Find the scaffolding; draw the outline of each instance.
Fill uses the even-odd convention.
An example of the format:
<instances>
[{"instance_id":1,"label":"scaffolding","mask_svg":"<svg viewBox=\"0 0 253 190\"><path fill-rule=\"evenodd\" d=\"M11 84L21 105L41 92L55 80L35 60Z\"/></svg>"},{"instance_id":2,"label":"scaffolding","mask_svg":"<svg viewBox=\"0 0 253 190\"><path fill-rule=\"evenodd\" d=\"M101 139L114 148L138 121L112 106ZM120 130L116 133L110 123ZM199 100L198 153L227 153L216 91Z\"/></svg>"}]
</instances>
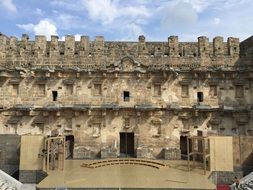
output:
<instances>
[{"instance_id":1,"label":"scaffolding","mask_svg":"<svg viewBox=\"0 0 253 190\"><path fill-rule=\"evenodd\" d=\"M206 173L207 167L207 163L210 167L210 163L207 162L209 161L210 162L210 141L208 137L198 136L193 136L191 137L187 137L187 155L188 167L188 171L192 170L191 169L191 165L190 160L192 155L193 163L193 169L195 166L197 156L202 163L204 171L204 176Z\"/></svg>"},{"instance_id":2,"label":"scaffolding","mask_svg":"<svg viewBox=\"0 0 253 190\"><path fill-rule=\"evenodd\" d=\"M48 172L49 170L53 170L57 169L60 170L64 170L65 158L65 136L59 136L55 137L49 137L45 139L44 145L44 149L45 155L43 161L43 170Z\"/></svg>"}]
</instances>

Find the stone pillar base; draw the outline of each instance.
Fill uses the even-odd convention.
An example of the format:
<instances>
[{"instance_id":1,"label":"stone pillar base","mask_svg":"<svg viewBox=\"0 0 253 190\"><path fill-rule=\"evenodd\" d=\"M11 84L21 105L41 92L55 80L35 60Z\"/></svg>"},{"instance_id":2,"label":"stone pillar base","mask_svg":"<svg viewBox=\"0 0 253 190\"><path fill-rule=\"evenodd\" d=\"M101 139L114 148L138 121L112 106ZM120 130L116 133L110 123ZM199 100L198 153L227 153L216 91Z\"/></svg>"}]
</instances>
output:
<instances>
[{"instance_id":1,"label":"stone pillar base","mask_svg":"<svg viewBox=\"0 0 253 190\"><path fill-rule=\"evenodd\" d=\"M152 148L144 147L138 147L137 150L137 158L144 158L155 159L155 157L153 153L153 149Z\"/></svg>"},{"instance_id":2,"label":"stone pillar base","mask_svg":"<svg viewBox=\"0 0 253 190\"><path fill-rule=\"evenodd\" d=\"M117 158L118 157L118 153L117 149L113 148L105 147L101 149L101 158Z\"/></svg>"},{"instance_id":3,"label":"stone pillar base","mask_svg":"<svg viewBox=\"0 0 253 190\"><path fill-rule=\"evenodd\" d=\"M76 159L90 159L92 158L91 154L92 156L92 152L90 148L91 147L85 147L79 146L81 147L75 147L73 153L73 158Z\"/></svg>"},{"instance_id":4,"label":"stone pillar base","mask_svg":"<svg viewBox=\"0 0 253 190\"><path fill-rule=\"evenodd\" d=\"M164 159L169 160L180 160L181 158L181 150L177 148L165 148L164 151Z\"/></svg>"}]
</instances>

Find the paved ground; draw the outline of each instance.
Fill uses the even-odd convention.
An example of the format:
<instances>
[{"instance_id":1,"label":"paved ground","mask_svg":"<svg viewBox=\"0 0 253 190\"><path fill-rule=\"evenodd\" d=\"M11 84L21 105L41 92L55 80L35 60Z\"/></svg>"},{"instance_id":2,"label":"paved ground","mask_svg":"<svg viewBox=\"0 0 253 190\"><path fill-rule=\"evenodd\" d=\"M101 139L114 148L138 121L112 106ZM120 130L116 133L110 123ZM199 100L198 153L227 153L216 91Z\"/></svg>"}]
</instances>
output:
<instances>
[{"instance_id":1,"label":"paved ground","mask_svg":"<svg viewBox=\"0 0 253 190\"><path fill-rule=\"evenodd\" d=\"M92 161L86 160L66 160L65 171L53 171L49 172L49 176L45 178L42 182L38 184L38 188L61 187L67 187L71 188L84 187L95 187L99 188L104 187L131 188L175 188L198 189L215 189L215 185L214 185L207 179L209 174L203 175L203 170L199 169L195 169L189 172L188 173L187 166L187 161L169 161L163 162L170 165L161 169L157 169L145 166L135 165L120 165L106 166L98 168L93 169L89 168L81 167L81 163L88 163Z\"/></svg>"}]
</instances>

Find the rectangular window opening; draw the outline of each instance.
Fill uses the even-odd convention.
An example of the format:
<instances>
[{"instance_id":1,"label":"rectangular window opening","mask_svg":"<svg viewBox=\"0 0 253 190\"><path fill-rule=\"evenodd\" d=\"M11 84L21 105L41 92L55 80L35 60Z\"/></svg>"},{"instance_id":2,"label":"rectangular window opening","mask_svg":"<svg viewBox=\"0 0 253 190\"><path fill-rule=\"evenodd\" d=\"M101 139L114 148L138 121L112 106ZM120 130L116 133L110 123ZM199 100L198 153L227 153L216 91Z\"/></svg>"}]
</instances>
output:
<instances>
[{"instance_id":1,"label":"rectangular window opening","mask_svg":"<svg viewBox=\"0 0 253 190\"><path fill-rule=\"evenodd\" d=\"M67 84L66 87L66 91L68 95L72 95L73 93L73 85L71 84Z\"/></svg>"},{"instance_id":2,"label":"rectangular window opening","mask_svg":"<svg viewBox=\"0 0 253 190\"><path fill-rule=\"evenodd\" d=\"M244 96L244 92L243 85L236 85L235 93L235 97L238 98L242 98Z\"/></svg>"},{"instance_id":3,"label":"rectangular window opening","mask_svg":"<svg viewBox=\"0 0 253 190\"><path fill-rule=\"evenodd\" d=\"M130 100L130 92L128 91L124 91L124 100L125 102L129 102Z\"/></svg>"},{"instance_id":4,"label":"rectangular window opening","mask_svg":"<svg viewBox=\"0 0 253 190\"><path fill-rule=\"evenodd\" d=\"M181 93L182 97L187 97L189 94L189 90L188 85L182 85L182 87L181 91L182 89Z\"/></svg>"},{"instance_id":5,"label":"rectangular window opening","mask_svg":"<svg viewBox=\"0 0 253 190\"><path fill-rule=\"evenodd\" d=\"M45 84L38 84L38 95L40 96L44 96L45 94Z\"/></svg>"},{"instance_id":6,"label":"rectangular window opening","mask_svg":"<svg viewBox=\"0 0 253 190\"><path fill-rule=\"evenodd\" d=\"M52 91L53 101L57 101L58 93L57 91Z\"/></svg>"},{"instance_id":7,"label":"rectangular window opening","mask_svg":"<svg viewBox=\"0 0 253 190\"><path fill-rule=\"evenodd\" d=\"M101 95L102 93L102 91L101 84L94 84L94 95Z\"/></svg>"},{"instance_id":8,"label":"rectangular window opening","mask_svg":"<svg viewBox=\"0 0 253 190\"><path fill-rule=\"evenodd\" d=\"M203 102L204 99L203 92L197 92L197 98L198 102Z\"/></svg>"},{"instance_id":9,"label":"rectangular window opening","mask_svg":"<svg viewBox=\"0 0 253 190\"><path fill-rule=\"evenodd\" d=\"M154 96L161 96L161 85L159 84L155 84L154 87Z\"/></svg>"},{"instance_id":10,"label":"rectangular window opening","mask_svg":"<svg viewBox=\"0 0 253 190\"><path fill-rule=\"evenodd\" d=\"M19 94L19 84L14 84L12 85L13 89L13 95L16 96Z\"/></svg>"},{"instance_id":11,"label":"rectangular window opening","mask_svg":"<svg viewBox=\"0 0 253 190\"><path fill-rule=\"evenodd\" d=\"M157 130L157 135L161 135L162 131L161 130L161 124L160 123L158 124L159 123L155 124L154 125Z\"/></svg>"},{"instance_id":12,"label":"rectangular window opening","mask_svg":"<svg viewBox=\"0 0 253 190\"><path fill-rule=\"evenodd\" d=\"M215 85L210 85L210 89L209 94L211 97L216 97L217 95L217 86Z\"/></svg>"}]
</instances>

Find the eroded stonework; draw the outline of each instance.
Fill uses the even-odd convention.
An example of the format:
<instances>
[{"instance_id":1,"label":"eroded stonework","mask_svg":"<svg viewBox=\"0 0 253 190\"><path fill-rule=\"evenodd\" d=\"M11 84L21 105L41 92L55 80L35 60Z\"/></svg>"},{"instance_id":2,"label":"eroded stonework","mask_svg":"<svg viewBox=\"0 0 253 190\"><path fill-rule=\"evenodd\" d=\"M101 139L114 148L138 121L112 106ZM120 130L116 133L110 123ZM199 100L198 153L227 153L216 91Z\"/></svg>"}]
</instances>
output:
<instances>
[{"instance_id":1,"label":"eroded stonework","mask_svg":"<svg viewBox=\"0 0 253 190\"><path fill-rule=\"evenodd\" d=\"M166 42L146 42L144 36L140 36L138 42L107 42L100 36L91 42L87 36L82 36L80 41L76 42L73 36L69 35L65 37L65 41L58 41L58 36L52 36L50 42L43 36L36 36L35 41L29 41L28 35L23 35L20 42L16 37L8 37L2 34L0 40L0 134L42 134L46 136L65 135L68 142L68 155L78 159L102 158L123 156L127 155L148 158L180 159L181 154L186 153L184 137L188 135L236 135L253 135L252 105L253 53L253 37L240 43L238 38L229 37L226 43L222 37L215 37L211 43L207 37L199 37L197 42L178 42L178 36L170 36Z\"/></svg>"}]
</instances>

